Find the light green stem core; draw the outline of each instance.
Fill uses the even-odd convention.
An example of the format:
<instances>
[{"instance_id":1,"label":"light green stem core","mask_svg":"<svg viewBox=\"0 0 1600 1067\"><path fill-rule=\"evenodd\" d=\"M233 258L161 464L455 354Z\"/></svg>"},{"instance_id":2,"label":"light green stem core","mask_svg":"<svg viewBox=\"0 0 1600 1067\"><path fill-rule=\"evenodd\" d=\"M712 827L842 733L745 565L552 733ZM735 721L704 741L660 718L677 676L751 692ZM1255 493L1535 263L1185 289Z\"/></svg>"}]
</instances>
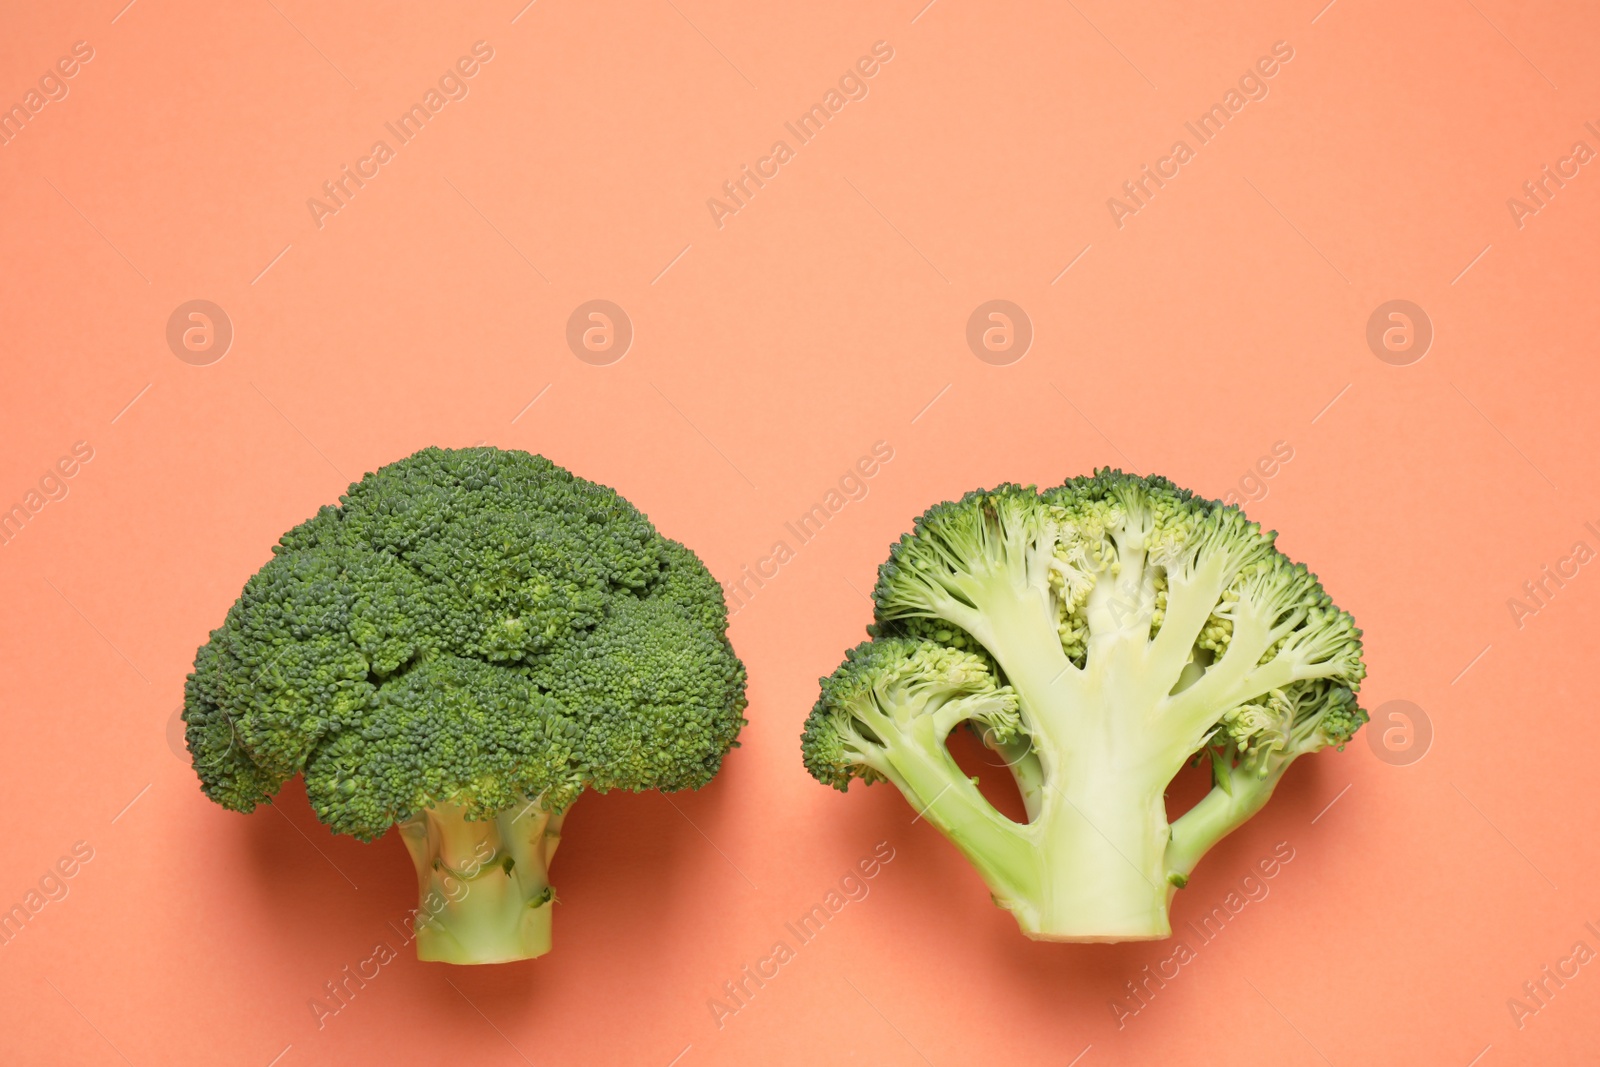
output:
<instances>
[{"instance_id":1,"label":"light green stem core","mask_svg":"<svg viewBox=\"0 0 1600 1067\"><path fill-rule=\"evenodd\" d=\"M1184 885L1203 854L1265 806L1288 763L1275 762L1264 777L1239 766L1230 770L1227 789L1218 786L1169 828L1162 788L1138 785L1145 774L1115 775L1079 765L1066 776L1073 786L1063 791L1047 784L1028 824L983 822L947 801L955 786L929 808L928 819L955 839L991 887L996 903L1012 912L1024 933L1036 940L1067 942L1112 942L1171 937L1169 907L1173 894Z\"/></svg>"},{"instance_id":2,"label":"light green stem core","mask_svg":"<svg viewBox=\"0 0 1600 1067\"><path fill-rule=\"evenodd\" d=\"M1168 905L1204 853L1263 807L1295 752L1274 757L1264 777L1236 764L1199 804L1169 827L1163 792L1190 753L1203 746L1219 713L1250 697L1317 674L1317 666L1263 656L1273 644L1272 616L1236 608L1230 648L1219 662L1194 652L1197 636L1218 602L1229 573L1222 554L1169 585L1164 622L1155 640L1149 639L1155 576L1144 566L1144 544L1119 542L1120 577L1103 570L1085 607L1090 619L1090 649L1081 669L1066 658L1042 577L1011 567L960 580L933 614L970 632L994 655L1032 728L1029 739L990 743L1014 774L1030 821L1020 824L997 813L960 769L918 707L857 711L882 748L869 765L898 786L920 813L957 845L988 884L996 903L1012 912L1028 937L1045 941L1100 942L1161 939L1171 936Z\"/></svg>"},{"instance_id":3,"label":"light green stem core","mask_svg":"<svg viewBox=\"0 0 1600 1067\"><path fill-rule=\"evenodd\" d=\"M1024 933L1037 940L1073 942L1113 942L1170 937L1168 905L1174 886L1168 882L1165 854L1168 836L1162 789L1131 787L1124 781L1095 779L1077 776L1065 790L1051 790L1041 818L1027 827L1038 839L1041 891L1026 907L1012 909Z\"/></svg>"},{"instance_id":4,"label":"light green stem core","mask_svg":"<svg viewBox=\"0 0 1600 1067\"><path fill-rule=\"evenodd\" d=\"M1229 770L1228 789L1216 786L1192 808L1172 825L1167 859L1170 872L1185 881L1203 855L1220 840L1254 815L1266 804L1289 761L1276 761L1262 777L1240 766Z\"/></svg>"},{"instance_id":5,"label":"light green stem core","mask_svg":"<svg viewBox=\"0 0 1600 1067\"><path fill-rule=\"evenodd\" d=\"M398 826L417 870L420 904L413 923L419 960L462 964L498 963L537 957L550 950L553 892L548 881L548 866L558 844L564 813L550 813L530 803L480 821L467 821L464 808L448 804L426 809Z\"/></svg>"}]
</instances>

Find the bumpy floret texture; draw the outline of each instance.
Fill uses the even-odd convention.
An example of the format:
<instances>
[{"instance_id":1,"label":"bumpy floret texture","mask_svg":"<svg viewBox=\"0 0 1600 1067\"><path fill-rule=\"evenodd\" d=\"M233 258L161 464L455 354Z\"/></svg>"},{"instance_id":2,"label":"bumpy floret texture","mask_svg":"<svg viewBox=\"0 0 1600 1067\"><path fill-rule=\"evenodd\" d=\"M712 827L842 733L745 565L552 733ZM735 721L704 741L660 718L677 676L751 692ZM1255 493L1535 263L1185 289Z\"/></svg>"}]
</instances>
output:
<instances>
[{"instance_id":1,"label":"bumpy floret texture","mask_svg":"<svg viewBox=\"0 0 1600 1067\"><path fill-rule=\"evenodd\" d=\"M868 632L877 642L916 640L968 655L1000 687L1007 681L994 648L956 622L985 623L983 600L996 587L1041 588L1067 663L1086 670L1092 640L1130 633L1152 643L1164 628L1173 581L1207 568L1225 577L1214 605L1199 624L1191 646L1181 651L1198 675L1228 654L1241 611L1263 620L1276 637L1255 657L1261 666L1277 660L1296 665L1284 684L1232 708L1219 707L1215 730L1203 739L1264 774L1295 755L1345 743L1367 718L1353 697L1364 675L1359 631L1350 616L1335 606L1311 571L1277 551L1274 534L1247 519L1239 509L1200 497L1160 476L1141 477L1107 469L1043 490L1009 483L934 505L891 547L874 591L875 619ZM862 687L864 674L881 675L900 650L866 645L852 651L834 677L822 680L822 694L806 729L807 766L820 781L839 786L853 774L871 782L879 777L854 743L847 695ZM1008 739L985 728L984 737L1002 745ZM1024 706L1023 731L1031 729Z\"/></svg>"},{"instance_id":2,"label":"bumpy floret texture","mask_svg":"<svg viewBox=\"0 0 1600 1067\"><path fill-rule=\"evenodd\" d=\"M816 779L844 791L853 776L872 782L883 776L874 766L876 749L910 718L926 715L933 719L940 739L956 725L965 721L993 743L1007 743L1021 736L1017 694L1009 687L998 683L988 658L931 640L891 637L865 642L847 651L845 661L831 676L820 680L821 694L805 726L802 743L805 766Z\"/></svg>"},{"instance_id":3,"label":"bumpy floret texture","mask_svg":"<svg viewBox=\"0 0 1600 1067\"><path fill-rule=\"evenodd\" d=\"M368 840L426 807L449 801L482 818L527 798L559 811L584 788L697 789L714 776L743 723L745 671L726 640L726 612L720 588L693 553L658 534L646 518L615 492L580 478L539 456L493 448L429 449L367 475L340 500L285 534L195 659L184 710L190 749L206 795L229 808L248 811L301 771L316 815L335 830Z\"/></svg>"}]
</instances>

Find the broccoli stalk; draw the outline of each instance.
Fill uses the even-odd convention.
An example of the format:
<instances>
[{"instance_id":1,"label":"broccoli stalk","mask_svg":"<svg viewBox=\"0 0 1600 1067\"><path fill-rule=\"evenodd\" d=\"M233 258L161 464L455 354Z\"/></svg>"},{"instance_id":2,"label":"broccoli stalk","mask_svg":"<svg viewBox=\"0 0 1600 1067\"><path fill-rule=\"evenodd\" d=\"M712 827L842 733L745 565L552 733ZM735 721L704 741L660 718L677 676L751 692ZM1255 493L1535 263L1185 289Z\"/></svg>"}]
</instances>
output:
<instances>
[{"instance_id":1,"label":"broccoli stalk","mask_svg":"<svg viewBox=\"0 0 1600 1067\"><path fill-rule=\"evenodd\" d=\"M490 820L469 820L463 807L446 803L422 811L397 826L417 870L420 902L413 924L419 960L463 964L495 963L541 956L550 949L554 893L549 880L549 864L557 848L565 813L551 813L532 803L498 813Z\"/></svg>"},{"instance_id":2,"label":"broccoli stalk","mask_svg":"<svg viewBox=\"0 0 1600 1067\"><path fill-rule=\"evenodd\" d=\"M492 448L428 449L365 476L334 506L287 532L198 653L184 702L188 743L204 794L227 808L248 813L301 773L313 811L331 829L369 842L396 826L417 868L420 902L416 923L419 958L457 963L495 962L537 956L548 950L553 896L547 873L565 813L584 789L693 789L710 782L743 725L745 671L728 642L722 589L690 550L660 535L646 518L613 491L574 476L542 457Z\"/></svg>"},{"instance_id":3,"label":"broccoli stalk","mask_svg":"<svg viewBox=\"0 0 1600 1067\"><path fill-rule=\"evenodd\" d=\"M921 815L957 845L1030 938L1056 941L1118 941L1169 937L1169 903L1206 851L1262 808L1287 767L1298 756L1348 739L1366 718L1352 696L1363 674L1358 631L1304 567L1290 562L1236 509L1197 498L1163 480L1104 471L1044 493L1009 485L934 507L895 546L880 572L872 634L823 685L802 740L807 767L819 780L845 790L852 779L893 781ZM945 738L964 721L1005 761L1018 784L1028 821L1017 823L994 810L948 755ZM1215 786L1204 800L1169 826L1164 791L1185 762L1210 759Z\"/></svg>"}]
</instances>

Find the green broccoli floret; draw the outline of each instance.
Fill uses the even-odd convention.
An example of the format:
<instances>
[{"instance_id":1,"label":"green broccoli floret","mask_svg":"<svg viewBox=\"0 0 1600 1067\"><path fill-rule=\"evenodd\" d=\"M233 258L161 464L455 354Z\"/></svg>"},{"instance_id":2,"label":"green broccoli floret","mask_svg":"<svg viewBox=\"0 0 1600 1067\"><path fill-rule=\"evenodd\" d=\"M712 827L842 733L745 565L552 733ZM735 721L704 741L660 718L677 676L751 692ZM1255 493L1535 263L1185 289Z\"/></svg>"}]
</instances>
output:
<instances>
[{"instance_id":1,"label":"green broccoli floret","mask_svg":"<svg viewBox=\"0 0 1600 1067\"><path fill-rule=\"evenodd\" d=\"M460 963L497 962L538 956L549 949L552 893L547 872L567 809L585 788L672 791L702 787L716 774L745 720L745 671L726 638L727 616L721 588L693 553L663 536L625 499L534 454L486 447L455 450L429 448L365 476L341 500L285 534L198 654L186 688L187 741L205 795L227 808L247 813L299 773L316 816L333 830L369 842L396 825L416 865L421 903L415 922L419 959Z\"/></svg>"},{"instance_id":2,"label":"green broccoli floret","mask_svg":"<svg viewBox=\"0 0 1600 1067\"><path fill-rule=\"evenodd\" d=\"M853 649L822 687L801 739L805 766L817 780L844 790L852 779L893 782L924 817L960 848L1029 937L1055 941L1118 941L1168 937L1170 900L1207 850L1263 807L1290 762L1303 754L1346 743L1367 718L1354 697L1364 676L1359 631L1308 570L1277 551L1274 538L1234 507L1201 498L1162 479L1103 470L1044 491L1008 484L933 506L895 545L879 571L870 641ZM996 812L948 754L945 739L963 721L1003 758L1018 783L1028 820L1021 824ZM1168 824L1164 791L1192 758L1211 760L1214 789L1187 813Z\"/></svg>"}]
</instances>

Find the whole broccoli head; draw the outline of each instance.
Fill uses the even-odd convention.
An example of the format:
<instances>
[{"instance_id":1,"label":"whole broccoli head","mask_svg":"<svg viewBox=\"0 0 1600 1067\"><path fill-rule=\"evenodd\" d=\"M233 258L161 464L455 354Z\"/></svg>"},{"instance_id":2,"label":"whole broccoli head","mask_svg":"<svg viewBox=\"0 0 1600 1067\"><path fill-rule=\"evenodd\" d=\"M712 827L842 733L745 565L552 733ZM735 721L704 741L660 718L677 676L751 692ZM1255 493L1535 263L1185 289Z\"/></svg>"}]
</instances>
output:
<instances>
[{"instance_id":1,"label":"whole broccoli head","mask_svg":"<svg viewBox=\"0 0 1600 1067\"><path fill-rule=\"evenodd\" d=\"M1044 491L1008 484L933 506L894 547L879 573L871 634L822 685L801 741L805 764L817 780L844 790L852 779L894 782L927 820L955 841L1030 937L1061 941L1117 941L1169 936L1169 900L1208 849L1260 809L1292 760L1326 746L1342 746L1368 718L1354 698L1364 674L1359 631L1308 570L1277 551L1274 537L1231 506L1200 498L1164 479L1102 470ZM995 811L950 756L945 738L964 721L999 755L1017 781L1029 821L1019 824ZM1193 757L1211 761L1214 789L1193 808L1169 825L1163 795L1174 775Z\"/></svg>"},{"instance_id":2,"label":"whole broccoli head","mask_svg":"<svg viewBox=\"0 0 1600 1067\"><path fill-rule=\"evenodd\" d=\"M727 616L720 586L691 551L662 535L620 495L532 454L482 447L455 450L428 448L366 476L331 506L285 534L198 654L186 688L187 741L205 795L227 808L249 812L299 772L317 817L335 831L370 841L397 824L417 864L422 901L415 922L420 958L487 963L537 955L548 949L551 892L546 872L566 809L584 789L694 789L711 781L743 724L745 672L726 638Z\"/></svg>"}]
</instances>

